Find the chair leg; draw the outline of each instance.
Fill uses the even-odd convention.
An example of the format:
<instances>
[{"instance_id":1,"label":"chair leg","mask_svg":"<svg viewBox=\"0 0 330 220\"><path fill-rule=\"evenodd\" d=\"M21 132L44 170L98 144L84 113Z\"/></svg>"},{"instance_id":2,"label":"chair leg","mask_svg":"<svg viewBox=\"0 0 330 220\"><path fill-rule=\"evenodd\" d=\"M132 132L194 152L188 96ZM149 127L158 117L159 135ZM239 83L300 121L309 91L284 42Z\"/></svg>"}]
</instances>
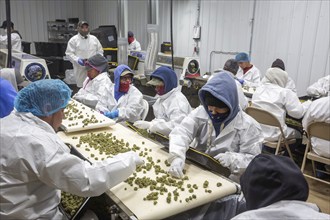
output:
<instances>
[{"instance_id":1,"label":"chair leg","mask_svg":"<svg viewBox=\"0 0 330 220\"><path fill-rule=\"evenodd\" d=\"M293 157L289 146L285 140L285 146L291 159L293 160Z\"/></svg>"},{"instance_id":2,"label":"chair leg","mask_svg":"<svg viewBox=\"0 0 330 220\"><path fill-rule=\"evenodd\" d=\"M279 150L281 145L281 137L280 137L277 144L276 148L275 155L278 155Z\"/></svg>"},{"instance_id":3,"label":"chair leg","mask_svg":"<svg viewBox=\"0 0 330 220\"><path fill-rule=\"evenodd\" d=\"M311 160L312 162L312 167L314 176L316 177L316 173L315 164L313 160Z\"/></svg>"},{"instance_id":4,"label":"chair leg","mask_svg":"<svg viewBox=\"0 0 330 220\"><path fill-rule=\"evenodd\" d=\"M308 143L305 149L305 151L303 160L301 170L302 174L304 171L304 170L307 158L307 155L309 147L309 143Z\"/></svg>"}]
</instances>

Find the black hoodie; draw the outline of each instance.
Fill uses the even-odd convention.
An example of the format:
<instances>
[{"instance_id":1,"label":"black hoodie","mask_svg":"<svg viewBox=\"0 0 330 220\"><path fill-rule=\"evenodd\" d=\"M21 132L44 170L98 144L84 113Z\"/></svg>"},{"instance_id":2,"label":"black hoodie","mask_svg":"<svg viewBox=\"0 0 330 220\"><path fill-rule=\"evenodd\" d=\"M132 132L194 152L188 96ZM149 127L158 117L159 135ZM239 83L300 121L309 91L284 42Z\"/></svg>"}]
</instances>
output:
<instances>
[{"instance_id":1,"label":"black hoodie","mask_svg":"<svg viewBox=\"0 0 330 220\"><path fill-rule=\"evenodd\" d=\"M248 166L244 174L241 176L240 181L243 193L245 197L247 210L262 208L282 200L293 200L306 201L308 197L309 191L308 185L302 173L297 165L288 157L264 154L260 154L253 159Z\"/></svg>"}]
</instances>

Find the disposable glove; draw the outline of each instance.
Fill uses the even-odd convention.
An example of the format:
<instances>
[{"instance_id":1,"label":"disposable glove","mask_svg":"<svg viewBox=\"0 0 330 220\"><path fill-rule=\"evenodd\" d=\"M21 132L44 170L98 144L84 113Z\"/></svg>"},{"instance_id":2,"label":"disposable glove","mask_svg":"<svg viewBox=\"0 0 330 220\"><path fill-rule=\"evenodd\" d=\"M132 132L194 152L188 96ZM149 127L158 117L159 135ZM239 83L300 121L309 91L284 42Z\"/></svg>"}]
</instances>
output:
<instances>
[{"instance_id":1,"label":"disposable glove","mask_svg":"<svg viewBox=\"0 0 330 220\"><path fill-rule=\"evenodd\" d=\"M144 164L144 160L139 157L138 154L132 151L127 151L129 152L122 153L132 157L136 165L136 166L140 166Z\"/></svg>"},{"instance_id":2,"label":"disposable glove","mask_svg":"<svg viewBox=\"0 0 330 220\"><path fill-rule=\"evenodd\" d=\"M118 109L110 112L108 111L109 112L104 112L104 115L109 118L112 119L117 118L119 115L119 110Z\"/></svg>"},{"instance_id":3,"label":"disposable glove","mask_svg":"<svg viewBox=\"0 0 330 220\"><path fill-rule=\"evenodd\" d=\"M244 79L241 79L237 78L237 79L241 84L242 86L244 83Z\"/></svg>"},{"instance_id":4,"label":"disposable glove","mask_svg":"<svg viewBox=\"0 0 330 220\"><path fill-rule=\"evenodd\" d=\"M84 60L80 58L78 60L78 64L82 65L80 66L86 66L84 64Z\"/></svg>"},{"instance_id":5,"label":"disposable glove","mask_svg":"<svg viewBox=\"0 0 330 220\"><path fill-rule=\"evenodd\" d=\"M144 121L138 120L140 121L136 121L133 125L138 128L141 129L149 129L151 125L151 122L145 121Z\"/></svg>"},{"instance_id":6,"label":"disposable glove","mask_svg":"<svg viewBox=\"0 0 330 220\"><path fill-rule=\"evenodd\" d=\"M168 172L171 176L178 178L182 178L183 176L184 160L178 157L173 160L169 169Z\"/></svg>"},{"instance_id":7,"label":"disposable glove","mask_svg":"<svg viewBox=\"0 0 330 220\"><path fill-rule=\"evenodd\" d=\"M227 167L230 168L231 162L231 157L227 154L223 153L219 153L221 154L216 155L214 158L218 160L223 167Z\"/></svg>"}]
</instances>

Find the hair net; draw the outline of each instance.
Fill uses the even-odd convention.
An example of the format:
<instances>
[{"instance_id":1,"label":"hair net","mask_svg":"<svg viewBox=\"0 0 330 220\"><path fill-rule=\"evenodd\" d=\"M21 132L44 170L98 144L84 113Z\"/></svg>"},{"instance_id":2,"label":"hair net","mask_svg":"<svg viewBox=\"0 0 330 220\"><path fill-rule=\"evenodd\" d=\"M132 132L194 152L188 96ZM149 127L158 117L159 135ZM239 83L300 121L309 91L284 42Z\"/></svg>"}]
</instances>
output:
<instances>
[{"instance_id":1,"label":"hair net","mask_svg":"<svg viewBox=\"0 0 330 220\"><path fill-rule=\"evenodd\" d=\"M99 73L106 72L108 71L108 62L106 58L102 55L100 54L96 54L88 59L85 63L85 65L87 69L92 69L90 68L96 69Z\"/></svg>"},{"instance_id":2,"label":"hair net","mask_svg":"<svg viewBox=\"0 0 330 220\"><path fill-rule=\"evenodd\" d=\"M18 93L14 103L15 109L19 112L29 112L36 116L48 116L53 114L61 109L66 107L70 99L71 95L71 91L69 87L65 83L60 80L44 79L32 83L23 89Z\"/></svg>"},{"instance_id":3,"label":"hair net","mask_svg":"<svg viewBox=\"0 0 330 220\"><path fill-rule=\"evenodd\" d=\"M284 62L280 59L276 59L272 64L271 68L272 66L272 68L276 67L282 69L284 72L285 70L285 66Z\"/></svg>"},{"instance_id":4,"label":"hair net","mask_svg":"<svg viewBox=\"0 0 330 220\"><path fill-rule=\"evenodd\" d=\"M242 52L238 54L237 54L235 58L236 61L239 62L250 62L250 58L248 54L243 52Z\"/></svg>"},{"instance_id":5,"label":"hair net","mask_svg":"<svg viewBox=\"0 0 330 220\"><path fill-rule=\"evenodd\" d=\"M134 35L132 31L128 31L128 37L134 37Z\"/></svg>"}]
</instances>

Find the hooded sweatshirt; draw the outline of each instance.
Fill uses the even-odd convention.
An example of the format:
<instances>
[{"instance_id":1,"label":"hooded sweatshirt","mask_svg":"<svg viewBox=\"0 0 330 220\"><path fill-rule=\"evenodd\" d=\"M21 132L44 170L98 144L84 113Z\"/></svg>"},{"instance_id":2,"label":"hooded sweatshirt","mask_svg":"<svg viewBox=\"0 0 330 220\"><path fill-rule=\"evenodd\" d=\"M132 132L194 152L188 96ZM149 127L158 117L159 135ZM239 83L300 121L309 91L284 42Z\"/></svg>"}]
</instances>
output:
<instances>
[{"instance_id":1,"label":"hooded sweatshirt","mask_svg":"<svg viewBox=\"0 0 330 220\"><path fill-rule=\"evenodd\" d=\"M262 81L264 83L271 83L279 86L283 88L285 88L288 81L288 73L278 68L269 68L266 72L265 76Z\"/></svg>"},{"instance_id":2,"label":"hooded sweatshirt","mask_svg":"<svg viewBox=\"0 0 330 220\"><path fill-rule=\"evenodd\" d=\"M261 208L283 200L291 200L306 201L308 197L309 191L308 185L302 173L297 165L288 157L264 154L260 154L254 158L246 169L245 173L241 176L240 181L243 193L245 197L247 210L251 210Z\"/></svg>"},{"instance_id":3,"label":"hooded sweatshirt","mask_svg":"<svg viewBox=\"0 0 330 220\"><path fill-rule=\"evenodd\" d=\"M234 119L239 111L239 105L236 84L232 76L225 72L217 74L208 81L199 91L199 98L206 111L211 119L216 131L218 131L217 136L221 130L225 127ZM216 98L226 104L229 109L229 115L220 124L216 123L214 119L212 119L211 114L208 109L208 107L205 101L205 92L208 92Z\"/></svg>"},{"instance_id":4,"label":"hooded sweatshirt","mask_svg":"<svg viewBox=\"0 0 330 220\"><path fill-rule=\"evenodd\" d=\"M119 91L120 85L120 77L123 71L128 70L132 72L133 74L133 71L126 65L122 65L124 64L120 65L115 69L114 74L114 81L115 85L114 92L115 93L114 96L117 101L119 100L119 98L125 94L126 94L125 92L121 92Z\"/></svg>"},{"instance_id":5,"label":"hooded sweatshirt","mask_svg":"<svg viewBox=\"0 0 330 220\"><path fill-rule=\"evenodd\" d=\"M165 92L164 94L168 93L168 92L177 87L177 78L176 74L171 68L162 66L155 70L156 71L152 73L151 78L155 77L156 78L160 79L164 82Z\"/></svg>"}]
</instances>

